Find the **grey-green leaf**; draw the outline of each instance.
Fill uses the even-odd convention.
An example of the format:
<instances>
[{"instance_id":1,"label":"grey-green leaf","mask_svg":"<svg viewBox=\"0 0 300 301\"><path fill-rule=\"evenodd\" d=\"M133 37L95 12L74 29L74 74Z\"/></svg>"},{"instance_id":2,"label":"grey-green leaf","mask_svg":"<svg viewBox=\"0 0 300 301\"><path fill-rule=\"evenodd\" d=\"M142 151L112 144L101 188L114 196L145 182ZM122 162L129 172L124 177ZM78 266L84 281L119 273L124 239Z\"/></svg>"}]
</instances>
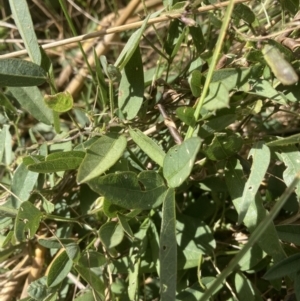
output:
<instances>
[{"instance_id":1,"label":"grey-green leaf","mask_svg":"<svg viewBox=\"0 0 300 301\"><path fill-rule=\"evenodd\" d=\"M122 70L129 60L135 51L138 46L143 33L147 25L148 20L151 16L149 14L145 19L143 25L136 31L132 34L128 41L123 49L114 65L114 66L119 67L120 70Z\"/></svg>"},{"instance_id":2,"label":"grey-green leaf","mask_svg":"<svg viewBox=\"0 0 300 301\"><path fill-rule=\"evenodd\" d=\"M267 146L271 147L280 146L284 146L292 144L295 144L300 142L300 134L296 134L287 137L281 138L283 137L277 137L277 140L274 140L266 143Z\"/></svg>"},{"instance_id":3,"label":"grey-green leaf","mask_svg":"<svg viewBox=\"0 0 300 301\"><path fill-rule=\"evenodd\" d=\"M107 135L100 138L90 146L86 150L86 154L79 168L77 177L77 181L80 183L86 182L102 174L115 164L120 158L122 156L127 144L127 141L124 135L117 136L115 135Z\"/></svg>"},{"instance_id":4,"label":"grey-green leaf","mask_svg":"<svg viewBox=\"0 0 300 301\"><path fill-rule=\"evenodd\" d=\"M38 120L44 123L49 125L53 124L53 117L52 110L47 107L43 101L43 97L41 93L37 87L10 87L9 90L20 104L22 108L26 110L34 117Z\"/></svg>"},{"instance_id":5,"label":"grey-green leaf","mask_svg":"<svg viewBox=\"0 0 300 301\"><path fill-rule=\"evenodd\" d=\"M160 258L160 281L161 299L162 301L175 300L176 291L177 259L176 227L176 220L175 197L175 190L170 187L167 192L163 205L162 214L162 222L160 236L160 250L159 254Z\"/></svg>"},{"instance_id":6,"label":"grey-green leaf","mask_svg":"<svg viewBox=\"0 0 300 301\"><path fill-rule=\"evenodd\" d=\"M38 43L31 17L27 2L26 0L9 0L9 2L13 17L19 31L24 42L27 51L32 61L39 65L41 64L42 58L41 52Z\"/></svg>"},{"instance_id":7,"label":"grey-green leaf","mask_svg":"<svg viewBox=\"0 0 300 301\"><path fill-rule=\"evenodd\" d=\"M67 250L62 250L55 258L52 262L50 266L48 271L47 284L48 287L53 287L63 281L72 268L73 262L68 255L66 251Z\"/></svg>"},{"instance_id":8,"label":"grey-green leaf","mask_svg":"<svg viewBox=\"0 0 300 301\"><path fill-rule=\"evenodd\" d=\"M81 163L82 162L85 155L85 153L80 151L68 151L66 152L61 152L53 153L47 156L45 161L29 165L26 167L31 171L32 171L40 173L49 173L62 171L71 170L78 168Z\"/></svg>"},{"instance_id":9,"label":"grey-green leaf","mask_svg":"<svg viewBox=\"0 0 300 301\"><path fill-rule=\"evenodd\" d=\"M99 232L99 238L107 250L116 246L122 242L124 236L124 232L122 226L118 223L114 221L112 221L106 223L100 227Z\"/></svg>"},{"instance_id":10,"label":"grey-green leaf","mask_svg":"<svg viewBox=\"0 0 300 301\"><path fill-rule=\"evenodd\" d=\"M286 242L292 243L298 246L300 246L300 225L298 224L289 224L287 225L280 225L276 226L277 233L280 239Z\"/></svg>"},{"instance_id":11,"label":"grey-green leaf","mask_svg":"<svg viewBox=\"0 0 300 301\"><path fill-rule=\"evenodd\" d=\"M208 159L213 160L220 160L225 159L237 153L241 148L243 144L243 139L237 134L227 135L229 134L223 133L216 133L215 136L212 141L211 144L203 148L203 150L205 153Z\"/></svg>"},{"instance_id":12,"label":"grey-green leaf","mask_svg":"<svg viewBox=\"0 0 300 301\"><path fill-rule=\"evenodd\" d=\"M252 156L253 162L251 169L250 175L245 185L241 203L240 204L240 209L239 214L238 223L241 223L246 215L251 202L255 202L255 197L267 170L270 162L270 157L271 157L269 148L262 142L257 142L253 147L249 153L248 158Z\"/></svg>"},{"instance_id":13,"label":"grey-green leaf","mask_svg":"<svg viewBox=\"0 0 300 301\"><path fill-rule=\"evenodd\" d=\"M16 217L15 223L15 227L14 231L16 240L19 241L23 241L25 238L25 232L28 233L28 238L33 238L35 234L39 227L40 221L42 217L42 213L32 204L28 201L26 201L21 204Z\"/></svg>"},{"instance_id":14,"label":"grey-green leaf","mask_svg":"<svg viewBox=\"0 0 300 301\"><path fill-rule=\"evenodd\" d=\"M129 131L130 135L135 143L154 161L161 166L163 166L163 162L165 157L165 154L161 147L160 147L150 138L137 129L134 130L130 129Z\"/></svg>"},{"instance_id":15,"label":"grey-green leaf","mask_svg":"<svg viewBox=\"0 0 300 301\"><path fill-rule=\"evenodd\" d=\"M240 205L242 197L245 184L245 176L241 164L235 159L229 159L225 171L225 178L229 193L231 197L237 212L240 212ZM286 256L279 241L275 228L274 224L270 224L258 241L258 245L268 254L272 256L275 262L277 262L285 258ZM244 220L244 223L251 233L252 233L265 217L267 214L267 212L263 205L262 200L259 194L257 194L254 202L251 203L247 213Z\"/></svg>"},{"instance_id":16,"label":"grey-green leaf","mask_svg":"<svg viewBox=\"0 0 300 301\"><path fill-rule=\"evenodd\" d=\"M200 138L196 137L192 137L183 142L182 144L174 146L168 151L164 160L163 169L163 174L167 181L169 186L174 188L180 186L186 179L189 176L194 164L195 159L200 147L201 143Z\"/></svg>"},{"instance_id":17,"label":"grey-green leaf","mask_svg":"<svg viewBox=\"0 0 300 301\"><path fill-rule=\"evenodd\" d=\"M283 179L286 185L289 186L299 171L300 170L299 153L299 152L297 147L293 145L288 145L290 146L281 147L281 151L282 151L280 155L284 164L285 164L286 168L283 173ZM295 193L296 193L299 198L300 194L300 185L299 183L296 187Z\"/></svg>"},{"instance_id":18,"label":"grey-green leaf","mask_svg":"<svg viewBox=\"0 0 300 301\"><path fill-rule=\"evenodd\" d=\"M18 196L18 199L15 198L15 196L12 197L12 201L17 204L19 203L19 199L22 201L27 201L29 197L31 192L33 189L38 177L38 174L30 171L26 168L25 164L21 163L23 164L19 165L14 174L13 177L11 189L14 194L14 195ZM18 206L14 207L18 209ZM26 185L23 184L26 183Z\"/></svg>"},{"instance_id":19,"label":"grey-green leaf","mask_svg":"<svg viewBox=\"0 0 300 301\"><path fill-rule=\"evenodd\" d=\"M263 277L264 278L268 280L271 280L281 278L285 276L287 276L300 271L300 254L298 253L297 253L277 263L270 268Z\"/></svg>"},{"instance_id":20,"label":"grey-green leaf","mask_svg":"<svg viewBox=\"0 0 300 301\"><path fill-rule=\"evenodd\" d=\"M143 65L140 51L139 47L137 47L128 61L124 68L122 72L122 76L121 81L119 86L118 101L118 106L127 120L135 118L142 105L144 92L144 80Z\"/></svg>"},{"instance_id":21,"label":"grey-green leaf","mask_svg":"<svg viewBox=\"0 0 300 301\"><path fill-rule=\"evenodd\" d=\"M127 209L134 209L149 210L158 206L163 202L167 189L164 184L164 182L160 175L152 171L145 171L137 175L133 172L122 172L115 174L111 174L93 179L88 182L88 184L93 190L109 199L111 203Z\"/></svg>"},{"instance_id":22,"label":"grey-green leaf","mask_svg":"<svg viewBox=\"0 0 300 301\"><path fill-rule=\"evenodd\" d=\"M18 87L37 86L43 84L47 80L46 73L43 68L36 64L29 61L24 60L20 59L4 59L0 61L0 86Z\"/></svg>"}]
</instances>

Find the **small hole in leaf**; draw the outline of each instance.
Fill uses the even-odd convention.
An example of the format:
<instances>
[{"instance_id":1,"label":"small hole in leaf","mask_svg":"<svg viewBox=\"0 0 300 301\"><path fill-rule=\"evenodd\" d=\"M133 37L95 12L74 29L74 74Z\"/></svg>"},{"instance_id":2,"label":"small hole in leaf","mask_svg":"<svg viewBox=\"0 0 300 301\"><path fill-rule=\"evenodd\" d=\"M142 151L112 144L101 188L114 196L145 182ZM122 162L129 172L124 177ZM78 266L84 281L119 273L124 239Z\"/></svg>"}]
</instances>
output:
<instances>
[{"instance_id":1,"label":"small hole in leaf","mask_svg":"<svg viewBox=\"0 0 300 301\"><path fill-rule=\"evenodd\" d=\"M164 252L167 248L165 245L164 245L162 248Z\"/></svg>"}]
</instances>

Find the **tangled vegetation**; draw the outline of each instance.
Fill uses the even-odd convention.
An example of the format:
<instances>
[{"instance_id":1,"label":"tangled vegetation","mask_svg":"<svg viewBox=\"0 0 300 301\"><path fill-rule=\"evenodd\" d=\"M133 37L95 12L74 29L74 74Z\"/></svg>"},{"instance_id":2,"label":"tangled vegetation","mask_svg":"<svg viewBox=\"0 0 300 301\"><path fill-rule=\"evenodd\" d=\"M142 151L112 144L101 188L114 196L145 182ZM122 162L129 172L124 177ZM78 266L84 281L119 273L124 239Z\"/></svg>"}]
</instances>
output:
<instances>
[{"instance_id":1,"label":"tangled vegetation","mask_svg":"<svg viewBox=\"0 0 300 301\"><path fill-rule=\"evenodd\" d=\"M300 300L300 248L299 203L300 192L299 127L299 20L299 0L261 1L238 0L232 1L198 0L181 2L173 0L126 0L122 1L70 0L10 0L1 3L0 102L0 301L13 300L107 300L191 301L222 300Z\"/></svg>"}]
</instances>

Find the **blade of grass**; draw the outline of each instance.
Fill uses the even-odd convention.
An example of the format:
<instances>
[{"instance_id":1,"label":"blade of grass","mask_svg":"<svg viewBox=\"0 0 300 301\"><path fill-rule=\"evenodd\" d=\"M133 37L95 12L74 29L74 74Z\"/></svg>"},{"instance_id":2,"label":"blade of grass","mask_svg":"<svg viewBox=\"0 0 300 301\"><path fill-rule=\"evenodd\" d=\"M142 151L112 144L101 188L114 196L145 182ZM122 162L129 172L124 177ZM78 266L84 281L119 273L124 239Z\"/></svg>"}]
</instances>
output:
<instances>
[{"instance_id":1,"label":"blade of grass","mask_svg":"<svg viewBox=\"0 0 300 301\"><path fill-rule=\"evenodd\" d=\"M300 179L300 171L293 181L287 188L270 212L263 220L261 223L254 231L247 242L242 249L231 261L218 277L214 283L207 289L199 301L206 301L223 282L226 278L228 276L232 273L239 262L244 256L247 252L258 240L279 212L289 197L293 192Z\"/></svg>"},{"instance_id":2,"label":"blade of grass","mask_svg":"<svg viewBox=\"0 0 300 301\"><path fill-rule=\"evenodd\" d=\"M234 0L230 0L226 11L218 39L216 46L208 72L202 94L195 104L194 107L196 107L194 115L196 121L197 120L198 120L202 106L203 106L204 100L207 94L212 77L213 73L215 69L222 46L226 33L227 29L233 10L234 4ZM185 137L185 140L193 136L194 131L194 127L189 127L187 133Z\"/></svg>"}]
</instances>

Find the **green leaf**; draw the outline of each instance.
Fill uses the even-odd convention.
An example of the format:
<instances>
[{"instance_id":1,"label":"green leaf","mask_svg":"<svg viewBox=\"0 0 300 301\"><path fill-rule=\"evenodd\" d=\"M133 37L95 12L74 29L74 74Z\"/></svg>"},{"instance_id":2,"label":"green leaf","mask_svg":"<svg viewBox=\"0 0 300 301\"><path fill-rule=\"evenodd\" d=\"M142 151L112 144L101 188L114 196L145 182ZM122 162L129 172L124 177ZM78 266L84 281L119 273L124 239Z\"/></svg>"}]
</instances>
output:
<instances>
[{"instance_id":1,"label":"green leaf","mask_svg":"<svg viewBox=\"0 0 300 301\"><path fill-rule=\"evenodd\" d=\"M245 5L241 3L237 3L234 8L233 13L240 21L241 19L245 21L249 24L253 23L255 20L255 15L250 7Z\"/></svg>"},{"instance_id":2,"label":"green leaf","mask_svg":"<svg viewBox=\"0 0 300 301\"><path fill-rule=\"evenodd\" d=\"M203 294L204 292L204 288L203 288L198 284L200 283L195 283L195 284L180 291L176 296L176 301L192 301L199 300Z\"/></svg>"},{"instance_id":3,"label":"green leaf","mask_svg":"<svg viewBox=\"0 0 300 301\"><path fill-rule=\"evenodd\" d=\"M107 217L112 218L117 217L117 213L120 211L121 211L125 210L121 207L111 203L107 198L104 198L102 205L103 212Z\"/></svg>"},{"instance_id":4,"label":"green leaf","mask_svg":"<svg viewBox=\"0 0 300 301\"><path fill-rule=\"evenodd\" d=\"M255 268L255 266L261 262L263 258L264 258L268 255L267 254L263 252L261 248L260 248L256 243L244 256L239 262L238 266L239 266L241 271L248 271L254 268Z\"/></svg>"},{"instance_id":5,"label":"green leaf","mask_svg":"<svg viewBox=\"0 0 300 301\"><path fill-rule=\"evenodd\" d=\"M160 147L150 138L144 134L138 129L129 129L130 136L131 136L133 140L150 158L155 162L161 166L163 166L163 162L165 157L165 154L161 147Z\"/></svg>"},{"instance_id":6,"label":"green leaf","mask_svg":"<svg viewBox=\"0 0 300 301\"><path fill-rule=\"evenodd\" d=\"M66 252L69 257L72 261L78 261L78 259L80 256L80 249L77 243L76 242L72 242L68 244L65 247Z\"/></svg>"},{"instance_id":7,"label":"green leaf","mask_svg":"<svg viewBox=\"0 0 300 301\"><path fill-rule=\"evenodd\" d=\"M300 254L298 253L297 253L273 265L266 273L263 277L264 279L271 280L281 278L285 276L292 276L293 273L296 273L300 271Z\"/></svg>"},{"instance_id":8,"label":"green leaf","mask_svg":"<svg viewBox=\"0 0 300 301\"><path fill-rule=\"evenodd\" d=\"M145 19L142 26L136 31L132 34L128 41L123 49L114 65L115 67L119 67L121 71L126 65L130 59L133 54L135 53L136 49L138 46L143 33L147 25L150 15L148 15Z\"/></svg>"},{"instance_id":9,"label":"green leaf","mask_svg":"<svg viewBox=\"0 0 300 301\"><path fill-rule=\"evenodd\" d=\"M10 133L10 125L6 124L4 124L2 129L0 132L0 162L4 162L6 165L10 165L13 159L12 149L11 145L12 137Z\"/></svg>"},{"instance_id":10,"label":"green leaf","mask_svg":"<svg viewBox=\"0 0 300 301\"><path fill-rule=\"evenodd\" d=\"M202 31L201 26L192 26L190 27L189 28L189 32L192 37L194 44L198 54L201 54L205 49L206 44Z\"/></svg>"},{"instance_id":11,"label":"green leaf","mask_svg":"<svg viewBox=\"0 0 300 301\"><path fill-rule=\"evenodd\" d=\"M256 301L256 295L251 283L242 273L237 273L236 272L234 282L235 280L235 286L238 298L240 299L238 300Z\"/></svg>"},{"instance_id":12,"label":"green leaf","mask_svg":"<svg viewBox=\"0 0 300 301\"><path fill-rule=\"evenodd\" d=\"M74 243L74 239L68 238L60 238L59 240L55 237L51 237L49 238L42 238L38 239L38 243L42 246L49 249L61 249L62 247L72 243Z\"/></svg>"},{"instance_id":13,"label":"green leaf","mask_svg":"<svg viewBox=\"0 0 300 301\"><path fill-rule=\"evenodd\" d=\"M56 293L54 292L58 289L56 288L48 288L47 285L47 277L45 276L36 280L31 283L30 284L27 290L29 296L33 298L34 300L43 301L51 294Z\"/></svg>"},{"instance_id":14,"label":"green leaf","mask_svg":"<svg viewBox=\"0 0 300 301\"><path fill-rule=\"evenodd\" d=\"M49 125L53 124L53 116L52 111L45 104L43 100L43 96L37 87L10 87L9 90L20 104L22 108L26 110L34 117L38 120L44 123Z\"/></svg>"},{"instance_id":15,"label":"green leaf","mask_svg":"<svg viewBox=\"0 0 300 301\"><path fill-rule=\"evenodd\" d=\"M197 154L199 150L201 144L201 140L197 137L192 137L183 142L181 145L176 145L171 148L166 155L163 166L163 174L167 181L169 186L174 188L180 186L187 178L190 174L191 171L194 166L194 162Z\"/></svg>"},{"instance_id":16,"label":"green leaf","mask_svg":"<svg viewBox=\"0 0 300 301\"><path fill-rule=\"evenodd\" d=\"M231 124L234 123L237 118L238 117L234 114L225 114L227 115L216 116L218 117L211 118L205 123L202 125L199 131L199 136L204 139L212 135L216 132L220 132L221 131Z\"/></svg>"},{"instance_id":17,"label":"green leaf","mask_svg":"<svg viewBox=\"0 0 300 301\"><path fill-rule=\"evenodd\" d=\"M290 224L292 225L277 225L276 228L279 239L280 239L286 242L292 243L298 246L300 246L300 225L296 225Z\"/></svg>"},{"instance_id":18,"label":"green leaf","mask_svg":"<svg viewBox=\"0 0 300 301\"><path fill-rule=\"evenodd\" d=\"M82 254L78 261L78 264L84 267L94 268L98 268L105 265L107 262L106 256L101 253L95 251L89 250L88 250Z\"/></svg>"},{"instance_id":19,"label":"green leaf","mask_svg":"<svg viewBox=\"0 0 300 301\"><path fill-rule=\"evenodd\" d=\"M118 106L127 120L135 118L142 105L144 92L144 84L143 65L140 51L139 47L137 47L128 61L124 68L122 72L122 76L121 81L119 86L118 99Z\"/></svg>"},{"instance_id":20,"label":"green leaf","mask_svg":"<svg viewBox=\"0 0 300 301\"><path fill-rule=\"evenodd\" d=\"M228 189L230 195L233 203L237 212L240 212L240 206L245 184L245 176L242 167L239 162L235 159L230 159L227 163L225 171L225 179ZM258 241L258 245L268 254L273 257L274 261L276 262L280 261L286 257L278 238L275 228L274 224L270 224L265 231ZM263 205L261 197L257 194L254 202L251 203L244 220L245 225L251 233L255 230L258 225L260 224L267 214L267 212Z\"/></svg>"},{"instance_id":21,"label":"green leaf","mask_svg":"<svg viewBox=\"0 0 300 301\"><path fill-rule=\"evenodd\" d=\"M228 108L229 106L229 91L223 83L224 82L212 82L209 87L209 92L204 101L203 108L206 110L211 111L215 111L222 108Z\"/></svg>"},{"instance_id":22,"label":"green leaf","mask_svg":"<svg viewBox=\"0 0 300 301\"><path fill-rule=\"evenodd\" d=\"M25 60L17 59L4 59L0 61L0 86L17 87L38 86L44 83L47 79L47 75L43 68L36 64Z\"/></svg>"},{"instance_id":23,"label":"green leaf","mask_svg":"<svg viewBox=\"0 0 300 301\"><path fill-rule=\"evenodd\" d=\"M13 17L14 21L16 24L29 55L32 61L39 65L41 64L42 58L41 52L38 43L37 38L34 31L34 27L32 21L29 9L26 0L9 0L9 2Z\"/></svg>"},{"instance_id":24,"label":"green leaf","mask_svg":"<svg viewBox=\"0 0 300 301\"><path fill-rule=\"evenodd\" d=\"M38 176L38 174L30 171L26 168L25 164L20 164L14 173L12 182L11 191L22 201L26 201L28 200L33 189L36 183ZM12 197L12 202L16 204L20 201L13 196ZM18 209L19 206L14 207ZM26 185L23 184L26 183Z\"/></svg>"},{"instance_id":25,"label":"green leaf","mask_svg":"<svg viewBox=\"0 0 300 301\"><path fill-rule=\"evenodd\" d=\"M56 152L51 154L46 157L46 160L41 162L29 165L26 167L31 171L32 171L40 173L49 173L70 170L77 169L83 160L84 156L85 156L84 152L78 151L67 151L65 152Z\"/></svg>"},{"instance_id":26,"label":"green leaf","mask_svg":"<svg viewBox=\"0 0 300 301\"><path fill-rule=\"evenodd\" d=\"M112 203L127 209L134 209L149 210L158 206L162 203L165 197L166 189L164 182L160 175L152 171L145 171L137 175L133 172L121 172L117 174L110 174L106 176L95 178L88 182L88 185L96 192L105 196Z\"/></svg>"},{"instance_id":27,"label":"green leaf","mask_svg":"<svg viewBox=\"0 0 300 301\"><path fill-rule=\"evenodd\" d=\"M104 75L101 68L100 63L100 61L96 53L95 49L94 48L94 57L96 73L98 86L99 96L99 98L101 102L103 107L104 107L109 103L108 98L108 89L107 85L105 81Z\"/></svg>"},{"instance_id":28,"label":"green leaf","mask_svg":"<svg viewBox=\"0 0 300 301\"><path fill-rule=\"evenodd\" d=\"M130 226L127 220L126 216L123 215L119 213L117 213L117 216L119 220L120 224L122 227L124 232L131 238L135 237L134 236Z\"/></svg>"},{"instance_id":29,"label":"green leaf","mask_svg":"<svg viewBox=\"0 0 300 301\"><path fill-rule=\"evenodd\" d=\"M211 83L221 83L226 87L227 91L230 91L234 89L238 89L242 87L247 83L253 72L252 68L226 68L215 71L214 72L212 78Z\"/></svg>"},{"instance_id":30,"label":"green leaf","mask_svg":"<svg viewBox=\"0 0 300 301\"><path fill-rule=\"evenodd\" d=\"M63 281L71 270L73 263L73 262L68 255L65 249L61 249L51 263L48 269L47 284L48 287L54 287Z\"/></svg>"},{"instance_id":31,"label":"green leaf","mask_svg":"<svg viewBox=\"0 0 300 301\"><path fill-rule=\"evenodd\" d=\"M201 83L202 75L201 71L197 70L193 70L190 75L188 79L188 80L190 87L192 93L194 97L200 97L201 93L201 87L202 81Z\"/></svg>"},{"instance_id":32,"label":"green leaf","mask_svg":"<svg viewBox=\"0 0 300 301\"><path fill-rule=\"evenodd\" d=\"M194 115L194 110L192 107L188 107L184 106L186 107L178 107L176 110L176 114L180 120L184 122L186 124L193 127L195 126L196 122Z\"/></svg>"},{"instance_id":33,"label":"green leaf","mask_svg":"<svg viewBox=\"0 0 300 301\"><path fill-rule=\"evenodd\" d=\"M101 301L96 299L95 298L95 297L92 291L90 290L84 290L86 291L74 299L74 301Z\"/></svg>"},{"instance_id":34,"label":"green leaf","mask_svg":"<svg viewBox=\"0 0 300 301\"><path fill-rule=\"evenodd\" d=\"M283 10L287 10L292 16L296 15L297 11L298 13L299 7L299 0L281 0L280 3L281 1L282 8Z\"/></svg>"},{"instance_id":35,"label":"green leaf","mask_svg":"<svg viewBox=\"0 0 300 301\"><path fill-rule=\"evenodd\" d=\"M162 301L175 300L176 290L176 286L177 278L176 280L177 270L177 257L176 228L175 198L175 190L170 187L167 192L163 205L162 214L162 222L160 236L160 285L161 299Z\"/></svg>"},{"instance_id":36,"label":"green leaf","mask_svg":"<svg viewBox=\"0 0 300 301\"><path fill-rule=\"evenodd\" d=\"M283 93L279 92L275 89L272 86L267 80L259 79L255 79L255 82L254 80L249 82L251 85L251 90L247 90L247 93L252 94L266 98L268 98L275 102L277 102L280 104L286 105L287 103L286 99Z\"/></svg>"},{"instance_id":37,"label":"green leaf","mask_svg":"<svg viewBox=\"0 0 300 301\"><path fill-rule=\"evenodd\" d=\"M267 146L272 147L280 146L284 146L292 144L296 144L300 142L300 134L297 134L286 137L282 138L283 137L276 137L277 139L266 143Z\"/></svg>"},{"instance_id":38,"label":"green leaf","mask_svg":"<svg viewBox=\"0 0 300 301\"><path fill-rule=\"evenodd\" d=\"M115 164L119 160L123 153L126 147L127 142L126 138L122 135L119 136L115 135L106 135L100 138L86 149L86 154L79 168L77 178L77 182L81 183L89 181L98 176L102 174Z\"/></svg>"},{"instance_id":39,"label":"green leaf","mask_svg":"<svg viewBox=\"0 0 300 301\"><path fill-rule=\"evenodd\" d=\"M44 95L44 100L47 106L51 109L55 111L60 113L69 111L73 106L73 98L71 94L67 91L63 92L62 92L52 95Z\"/></svg>"},{"instance_id":40,"label":"green leaf","mask_svg":"<svg viewBox=\"0 0 300 301\"><path fill-rule=\"evenodd\" d=\"M28 233L28 237L29 239L33 238L40 225L40 221L43 215L42 214L35 206L28 201L26 201L21 204L16 217L15 222L15 230L14 228L15 237L17 241L21 241L25 240L25 232Z\"/></svg>"},{"instance_id":41,"label":"green leaf","mask_svg":"<svg viewBox=\"0 0 300 301\"><path fill-rule=\"evenodd\" d=\"M245 217L251 202L255 202L255 197L267 170L270 162L270 157L271 157L269 148L262 142L257 142L253 147L249 153L248 158L252 156L253 161L251 169L250 175L244 187L242 199L240 207L238 222L240 225Z\"/></svg>"},{"instance_id":42,"label":"green leaf","mask_svg":"<svg viewBox=\"0 0 300 301\"><path fill-rule=\"evenodd\" d=\"M141 263L142 262L141 257L145 255L148 239L147 233L150 225L150 221L147 217L141 225L138 230L135 234L132 246L129 252L128 273L129 282L128 289L128 297L132 300L138 300L139 283Z\"/></svg>"},{"instance_id":43,"label":"green leaf","mask_svg":"<svg viewBox=\"0 0 300 301\"><path fill-rule=\"evenodd\" d=\"M178 269L187 269L195 267L199 264L199 257L203 254L211 254L216 247L216 242L213 236L212 230L207 226L205 222L197 218L182 214L177 214L176 229L176 238L178 246Z\"/></svg>"},{"instance_id":44,"label":"green leaf","mask_svg":"<svg viewBox=\"0 0 300 301\"><path fill-rule=\"evenodd\" d=\"M110 249L118 245L122 242L124 236L124 232L122 227L119 223L112 221L106 223L100 227L99 232L99 237L106 249Z\"/></svg>"},{"instance_id":45,"label":"green leaf","mask_svg":"<svg viewBox=\"0 0 300 301\"><path fill-rule=\"evenodd\" d=\"M243 139L237 134L229 134L229 135L225 133L216 133L210 145L204 147L203 150L206 155L208 159L216 161L225 159L237 153L242 147L243 143Z\"/></svg>"},{"instance_id":46,"label":"green leaf","mask_svg":"<svg viewBox=\"0 0 300 301\"><path fill-rule=\"evenodd\" d=\"M282 160L286 167L285 171L283 173L283 179L286 185L289 186L299 171L300 170L299 151L297 147L292 145L289 146L281 147L281 152L280 156ZM296 187L295 193L296 193L299 198L300 194L300 185L299 183Z\"/></svg>"},{"instance_id":47,"label":"green leaf","mask_svg":"<svg viewBox=\"0 0 300 301\"><path fill-rule=\"evenodd\" d=\"M106 288L101 280L98 275L95 274L91 269L83 267L79 265L75 265L74 267L80 275L91 287L99 296L103 301L105 298L105 290Z\"/></svg>"}]
</instances>

